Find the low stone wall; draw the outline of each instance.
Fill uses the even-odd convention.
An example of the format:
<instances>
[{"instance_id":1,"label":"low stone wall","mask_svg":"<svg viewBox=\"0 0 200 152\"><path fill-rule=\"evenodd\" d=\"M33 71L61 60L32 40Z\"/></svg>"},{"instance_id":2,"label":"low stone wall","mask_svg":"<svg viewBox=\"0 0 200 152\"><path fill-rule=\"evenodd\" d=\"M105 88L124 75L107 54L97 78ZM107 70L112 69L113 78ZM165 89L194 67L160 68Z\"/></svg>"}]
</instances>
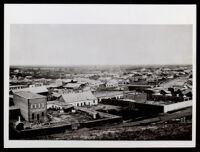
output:
<instances>
[{"instance_id":1,"label":"low stone wall","mask_svg":"<svg viewBox=\"0 0 200 152\"><path fill-rule=\"evenodd\" d=\"M139 103L135 102L134 105L135 103L135 108L137 108L143 111L149 111L151 115L152 112L153 113L163 113L164 109L165 108L161 105L148 104L144 103Z\"/></svg>"},{"instance_id":2,"label":"low stone wall","mask_svg":"<svg viewBox=\"0 0 200 152\"><path fill-rule=\"evenodd\" d=\"M30 129L19 131L13 128L10 129L12 129L17 133L19 137L23 138L24 137L29 137L41 135L44 135L56 133L63 132L68 129L71 130L74 124L62 124L64 125L49 126L49 127L34 129ZM122 117L109 114L100 112L98 112L101 117L105 117L103 119L99 119L85 122L79 123L79 124L78 128L87 127L92 127L102 125L107 123L111 123L120 122L122 121Z\"/></svg>"},{"instance_id":3,"label":"low stone wall","mask_svg":"<svg viewBox=\"0 0 200 152\"><path fill-rule=\"evenodd\" d=\"M20 109L12 109L14 110L9 110L9 120L14 119L18 119L18 116L21 116L20 111Z\"/></svg>"},{"instance_id":4,"label":"low stone wall","mask_svg":"<svg viewBox=\"0 0 200 152\"><path fill-rule=\"evenodd\" d=\"M191 107L192 105L192 100L187 101L181 102L180 102L168 105L166 105L165 104L164 109L165 114L167 112L176 110L181 109L188 107Z\"/></svg>"},{"instance_id":5,"label":"low stone wall","mask_svg":"<svg viewBox=\"0 0 200 152\"><path fill-rule=\"evenodd\" d=\"M40 135L44 135L56 133L60 132L64 132L67 129L71 129L71 124L65 125L67 124L63 125L49 127L34 129L28 129L20 131L15 130L17 129L11 128L12 129L17 133L19 137L23 138L24 137L30 137Z\"/></svg>"},{"instance_id":6,"label":"low stone wall","mask_svg":"<svg viewBox=\"0 0 200 152\"><path fill-rule=\"evenodd\" d=\"M103 99L102 98L101 103L111 105L113 105L125 107L129 105L129 103L119 99L118 100L116 99Z\"/></svg>"}]
</instances>

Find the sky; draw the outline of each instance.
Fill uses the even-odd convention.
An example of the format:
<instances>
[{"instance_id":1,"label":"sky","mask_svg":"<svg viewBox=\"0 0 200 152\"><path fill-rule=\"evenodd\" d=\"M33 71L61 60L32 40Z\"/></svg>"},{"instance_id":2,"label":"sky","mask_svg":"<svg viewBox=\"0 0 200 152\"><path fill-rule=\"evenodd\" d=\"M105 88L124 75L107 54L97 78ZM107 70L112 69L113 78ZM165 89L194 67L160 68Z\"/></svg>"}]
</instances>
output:
<instances>
[{"instance_id":1,"label":"sky","mask_svg":"<svg viewBox=\"0 0 200 152\"><path fill-rule=\"evenodd\" d=\"M122 65L127 64L131 65L152 64L192 64L192 25L140 25L128 24L124 25L116 24L78 24L74 25L68 24L16 24L12 24L10 31L10 65L53 65L57 66L74 65Z\"/></svg>"}]
</instances>

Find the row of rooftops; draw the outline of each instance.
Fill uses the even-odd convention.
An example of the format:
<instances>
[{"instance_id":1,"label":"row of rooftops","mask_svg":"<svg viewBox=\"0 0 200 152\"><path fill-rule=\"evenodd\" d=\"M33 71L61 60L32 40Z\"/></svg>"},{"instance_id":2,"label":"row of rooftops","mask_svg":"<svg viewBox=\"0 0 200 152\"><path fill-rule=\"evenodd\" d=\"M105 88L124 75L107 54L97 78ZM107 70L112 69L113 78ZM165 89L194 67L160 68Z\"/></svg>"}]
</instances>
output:
<instances>
[{"instance_id":1,"label":"row of rooftops","mask_svg":"<svg viewBox=\"0 0 200 152\"><path fill-rule=\"evenodd\" d=\"M68 103L74 102L85 101L90 100L94 100L98 99L90 92L92 91L83 91L85 92L72 93L62 94L61 96L64 100L64 101ZM17 91L19 92L15 92L14 94L24 98L27 99L45 98L46 98L45 96L37 94L38 93L34 93L29 91Z\"/></svg>"}]
</instances>

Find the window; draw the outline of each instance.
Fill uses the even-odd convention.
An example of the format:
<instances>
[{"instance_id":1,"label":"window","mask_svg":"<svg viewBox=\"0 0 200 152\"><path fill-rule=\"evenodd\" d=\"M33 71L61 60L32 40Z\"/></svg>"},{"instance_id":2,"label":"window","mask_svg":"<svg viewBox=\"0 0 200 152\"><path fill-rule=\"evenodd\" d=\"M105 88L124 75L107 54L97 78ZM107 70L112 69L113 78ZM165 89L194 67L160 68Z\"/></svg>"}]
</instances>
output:
<instances>
[{"instance_id":1,"label":"window","mask_svg":"<svg viewBox=\"0 0 200 152\"><path fill-rule=\"evenodd\" d=\"M33 105L31 103L31 109L33 109Z\"/></svg>"},{"instance_id":2,"label":"window","mask_svg":"<svg viewBox=\"0 0 200 152\"><path fill-rule=\"evenodd\" d=\"M79 106L79 103L77 103L77 106Z\"/></svg>"},{"instance_id":3,"label":"window","mask_svg":"<svg viewBox=\"0 0 200 152\"><path fill-rule=\"evenodd\" d=\"M95 103L95 100L93 100L93 103Z\"/></svg>"},{"instance_id":4,"label":"window","mask_svg":"<svg viewBox=\"0 0 200 152\"><path fill-rule=\"evenodd\" d=\"M44 116L44 112L42 112L42 116Z\"/></svg>"},{"instance_id":5,"label":"window","mask_svg":"<svg viewBox=\"0 0 200 152\"><path fill-rule=\"evenodd\" d=\"M44 103L42 103L42 108L44 108Z\"/></svg>"},{"instance_id":6,"label":"window","mask_svg":"<svg viewBox=\"0 0 200 152\"><path fill-rule=\"evenodd\" d=\"M35 108L37 108L37 104L35 104Z\"/></svg>"},{"instance_id":7,"label":"window","mask_svg":"<svg viewBox=\"0 0 200 152\"><path fill-rule=\"evenodd\" d=\"M40 120L39 114L37 114L37 120Z\"/></svg>"},{"instance_id":8,"label":"window","mask_svg":"<svg viewBox=\"0 0 200 152\"><path fill-rule=\"evenodd\" d=\"M39 109L41 106L39 102L38 107Z\"/></svg>"},{"instance_id":9,"label":"window","mask_svg":"<svg viewBox=\"0 0 200 152\"><path fill-rule=\"evenodd\" d=\"M34 113L32 113L32 118L34 121Z\"/></svg>"}]
</instances>

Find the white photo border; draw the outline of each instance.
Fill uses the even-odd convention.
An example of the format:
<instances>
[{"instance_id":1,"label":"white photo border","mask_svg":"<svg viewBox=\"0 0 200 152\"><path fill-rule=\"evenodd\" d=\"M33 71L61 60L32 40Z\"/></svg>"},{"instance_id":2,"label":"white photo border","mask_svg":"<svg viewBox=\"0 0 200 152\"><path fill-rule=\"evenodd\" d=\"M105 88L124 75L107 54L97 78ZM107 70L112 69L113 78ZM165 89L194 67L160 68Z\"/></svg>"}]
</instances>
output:
<instances>
[{"instance_id":1,"label":"white photo border","mask_svg":"<svg viewBox=\"0 0 200 152\"><path fill-rule=\"evenodd\" d=\"M4 7L4 148L22 148L45 147L51 148L52 147L58 147L62 148L71 147L130 147L138 148L151 147L195 147L196 139L196 100L193 104L192 123L192 141L73 141L58 141L50 140L52 141L38 140L9 140L8 130L9 96L9 59L10 27L11 24L192 24L193 26L193 95L193 99L196 99L196 5L137 5L133 4L129 5L117 5L111 4L107 5L101 4L83 4L85 5L77 4L5 4Z\"/></svg>"}]
</instances>

